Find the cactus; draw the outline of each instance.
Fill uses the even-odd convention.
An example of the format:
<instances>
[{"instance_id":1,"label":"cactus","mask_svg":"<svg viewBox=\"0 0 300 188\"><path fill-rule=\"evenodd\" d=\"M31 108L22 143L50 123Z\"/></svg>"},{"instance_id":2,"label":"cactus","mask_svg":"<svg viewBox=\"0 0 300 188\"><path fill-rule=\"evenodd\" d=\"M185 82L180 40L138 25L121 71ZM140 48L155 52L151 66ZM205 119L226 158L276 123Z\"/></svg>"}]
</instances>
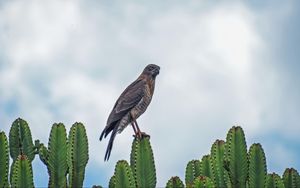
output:
<instances>
[{"instance_id":1,"label":"cactus","mask_svg":"<svg viewBox=\"0 0 300 188\"><path fill-rule=\"evenodd\" d=\"M29 188L34 187L33 181L33 177L31 163L29 159L24 155L20 155L13 164L12 169L12 181L11 186L15 188Z\"/></svg>"},{"instance_id":2,"label":"cactus","mask_svg":"<svg viewBox=\"0 0 300 188\"><path fill-rule=\"evenodd\" d=\"M88 141L85 128L82 123L75 123L71 128L69 134L68 153L67 158L69 170L69 179L68 177L70 187L82 187L84 178L85 168L87 164L89 158L88 153Z\"/></svg>"},{"instance_id":3,"label":"cactus","mask_svg":"<svg viewBox=\"0 0 300 188\"><path fill-rule=\"evenodd\" d=\"M167 182L166 187L167 188L184 188L184 184L183 183L180 179L179 177L175 176L176 177L171 177L169 181Z\"/></svg>"},{"instance_id":4,"label":"cactus","mask_svg":"<svg viewBox=\"0 0 300 188\"><path fill-rule=\"evenodd\" d=\"M267 188L285 188L284 184L282 180L278 174L274 173L270 174L267 175L267 180L265 186Z\"/></svg>"},{"instance_id":5,"label":"cactus","mask_svg":"<svg viewBox=\"0 0 300 188\"><path fill-rule=\"evenodd\" d=\"M9 158L8 143L7 138L4 132L0 132L0 167L0 187L9 187L8 178L9 162Z\"/></svg>"},{"instance_id":6,"label":"cactus","mask_svg":"<svg viewBox=\"0 0 300 188\"><path fill-rule=\"evenodd\" d=\"M237 126L237 127L233 126L229 131L226 138L225 151L225 169L228 171L232 187L235 188L235 187L242 188L246 187L247 174L248 170L247 149L244 132L243 131L241 127Z\"/></svg>"},{"instance_id":7,"label":"cactus","mask_svg":"<svg viewBox=\"0 0 300 188\"><path fill-rule=\"evenodd\" d=\"M67 139L65 126L61 123L57 124L55 123L52 127L50 134L48 145L48 150L45 146L41 145L39 151L40 157L43 162L47 165L48 172L50 176L48 186L51 187L66 187L67 185L67 180L66 176L68 168L67 163Z\"/></svg>"},{"instance_id":8,"label":"cactus","mask_svg":"<svg viewBox=\"0 0 300 188\"><path fill-rule=\"evenodd\" d=\"M15 161L18 157L18 156L23 154L27 156L27 157L30 162L34 159L35 155L35 147L32 140L31 132L27 123L27 122L20 118L17 118L13 123L10 130L9 135L9 140L10 154L13 160Z\"/></svg>"},{"instance_id":9,"label":"cactus","mask_svg":"<svg viewBox=\"0 0 300 188\"><path fill-rule=\"evenodd\" d=\"M283 180L285 187L292 188L300 188L300 180L299 173L293 168L287 168L284 172L283 176Z\"/></svg>"},{"instance_id":10,"label":"cactus","mask_svg":"<svg viewBox=\"0 0 300 188\"><path fill-rule=\"evenodd\" d=\"M201 160L200 163L200 175L203 176L210 177L208 178L212 177L211 167L210 160L210 155L204 155Z\"/></svg>"},{"instance_id":11,"label":"cactus","mask_svg":"<svg viewBox=\"0 0 300 188\"><path fill-rule=\"evenodd\" d=\"M253 144L250 148L248 156L249 156L249 174L248 187L251 188L264 187L266 179L267 173L266 161L265 156L263 149L259 143L255 143L257 144Z\"/></svg>"},{"instance_id":12,"label":"cactus","mask_svg":"<svg viewBox=\"0 0 300 188\"><path fill-rule=\"evenodd\" d=\"M212 174L212 178L215 183L215 187L226 187L229 179L228 172L225 170L224 165L224 158L225 142L222 140L216 140L212 146L211 149L211 155L210 159Z\"/></svg>"},{"instance_id":13,"label":"cactus","mask_svg":"<svg viewBox=\"0 0 300 188\"><path fill-rule=\"evenodd\" d=\"M193 188L214 188L215 186L214 187L214 182L208 177L204 176L200 176L196 178L193 183Z\"/></svg>"},{"instance_id":14,"label":"cactus","mask_svg":"<svg viewBox=\"0 0 300 188\"><path fill-rule=\"evenodd\" d=\"M113 183L114 181L114 183L113 187L116 188L136 188L135 180L133 174L132 170L127 162L128 161L123 160L119 160L121 161L118 161L115 168L114 177L115 177Z\"/></svg>"},{"instance_id":15,"label":"cactus","mask_svg":"<svg viewBox=\"0 0 300 188\"><path fill-rule=\"evenodd\" d=\"M198 160L192 160L190 161L189 161L186 167L185 176L185 182L187 187L191 187L196 177L200 176L201 174L200 165L200 161Z\"/></svg>"},{"instance_id":16,"label":"cactus","mask_svg":"<svg viewBox=\"0 0 300 188\"><path fill-rule=\"evenodd\" d=\"M115 181L115 176L114 175L110 178L109 185L108 187L111 188L115 188L116 180Z\"/></svg>"},{"instance_id":17,"label":"cactus","mask_svg":"<svg viewBox=\"0 0 300 188\"><path fill-rule=\"evenodd\" d=\"M132 169L136 182L137 187L142 187L155 188L156 186L156 173L154 160L153 153L150 143L150 139L149 137L146 137L141 139L137 138L136 137L133 141L130 160L131 165Z\"/></svg>"}]
</instances>

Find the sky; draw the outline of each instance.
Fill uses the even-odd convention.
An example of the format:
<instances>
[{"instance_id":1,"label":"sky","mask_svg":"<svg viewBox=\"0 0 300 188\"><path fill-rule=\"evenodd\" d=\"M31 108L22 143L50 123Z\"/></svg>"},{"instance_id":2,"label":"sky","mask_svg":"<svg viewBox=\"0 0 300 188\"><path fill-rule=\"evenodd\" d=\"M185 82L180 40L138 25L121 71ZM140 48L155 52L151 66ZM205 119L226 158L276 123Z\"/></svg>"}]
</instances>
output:
<instances>
[{"instance_id":1,"label":"sky","mask_svg":"<svg viewBox=\"0 0 300 188\"><path fill-rule=\"evenodd\" d=\"M90 0L84 1L52 0L41 1L31 0L23 1L0 1L0 130L8 133L12 122L19 116L27 121L31 129L33 139L38 139L47 145L52 123L63 122L68 130L74 122L81 122L86 126L89 142L89 160L86 170L84 186L101 185L106 187L113 173L115 163L121 159L129 160L133 132L130 127L117 136L109 162L103 162L107 141L99 142L99 136L105 125L108 116L118 96L141 72L146 65L152 63L159 65L161 70L157 78L155 91L152 102L146 112L137 120L141 129L151 135L151 143L154 154L157 173L157 186L163 187L171 176L179 175L183 181L187 162L209 153L212 143L217 139L225 139L228 130L235 124L244 128L248 149L252 143L261 143L266 155L268 172L282 173L286 167L293 167L300 171L300 141L299 137L300 127L300 63L300 37L299 33L300 3L295 0L281 1L277 0L229 1L190 0L184 1L110 1L106 0L96 1ZM33 163L34 182L36 187L46 187L48 182L47 169L37 156Z\"/></svg>"}]
</instances>

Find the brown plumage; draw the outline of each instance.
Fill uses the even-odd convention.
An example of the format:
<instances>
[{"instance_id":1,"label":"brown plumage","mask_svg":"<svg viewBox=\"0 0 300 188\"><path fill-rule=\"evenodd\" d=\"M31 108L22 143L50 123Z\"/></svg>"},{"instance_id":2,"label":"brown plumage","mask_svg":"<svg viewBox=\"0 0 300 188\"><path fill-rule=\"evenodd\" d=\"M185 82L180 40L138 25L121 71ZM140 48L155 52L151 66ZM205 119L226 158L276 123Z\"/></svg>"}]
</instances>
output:
<instances>
[{"instance_id":1,"label":"brown plumage","mask_svg":"<svg viewBox=\"0 0 300 188\"><path fill-rule=\"evenodd\" d=\"M131 124L134 130L136 137L140 138L147 135L145 133L141 132L136 121L138 117L144 113L150 103L151 102L155 86L155 78L159 73L160 67L153 64L148 64L144 69L140 76L132 83L125 89L116 102L108 118L107 123L100 137L100 141L104 138L111 132L112 132L110 137L105 156L104 160L108 160L113 146L113 142L117 133L121 133L127 126L127 125Z\"/></svg>"}]
</instances>

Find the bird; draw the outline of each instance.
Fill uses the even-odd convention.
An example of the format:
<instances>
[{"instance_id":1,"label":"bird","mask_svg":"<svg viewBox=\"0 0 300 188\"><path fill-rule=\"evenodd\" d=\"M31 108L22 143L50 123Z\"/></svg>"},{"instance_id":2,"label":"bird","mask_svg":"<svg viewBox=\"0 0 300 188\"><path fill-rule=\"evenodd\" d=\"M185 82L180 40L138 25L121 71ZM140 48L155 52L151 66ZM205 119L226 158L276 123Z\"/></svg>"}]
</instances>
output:
<instances>
[{"instance_id":1,"label":"bird","mask_svg":"<svg viewBox=\"0 0 300 188\"><path fill-rule=\"evenodd\" d=\"M160 71L160 66L153 64L148 64L144 69L137 79L128 86L121 94L115 103L111 112L108 117L106 125L103 130L99 139L101 141L102 139L107 137L107 135L111 133L104 159L104 161L108 161L112 150L114 140L118 132L119 135L130 123L133 128L135 134L134 137L141 139L148 136L150 136L141 131L137 123L137 119L144 113L151 102L155 87L155 80Z\"/></svg>"}]
</instances>

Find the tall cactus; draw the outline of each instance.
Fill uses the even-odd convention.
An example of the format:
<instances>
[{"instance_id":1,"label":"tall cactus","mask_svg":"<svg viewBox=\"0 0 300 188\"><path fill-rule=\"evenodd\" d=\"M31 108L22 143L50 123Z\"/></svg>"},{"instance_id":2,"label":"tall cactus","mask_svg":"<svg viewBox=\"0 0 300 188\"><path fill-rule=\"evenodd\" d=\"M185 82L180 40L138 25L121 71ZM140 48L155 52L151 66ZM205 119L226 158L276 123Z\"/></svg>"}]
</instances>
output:
<instances>
[{"instance_id":1,"label":"tall cactus","mask_svg":"<svg viewBox=\"0 0 300 188\"><path fill-rule=\"evenodd\" d=\"M247 174L248 170L247 149L244 132L243 131L241 127L237 126L233 126L229 131L226 138L225 151L225 167L229 174L231 183L233 188L242 188L246 187Z\"/></svg>"},{"instance_id":2,"label":"tall cactus","mask_svg":"<svg viewBox=\"0 0 300 188\"><path fill-rule=\"evenodd\" d=\"M198 160L192 160L190 161L189 161L186 167L185 176L185 182L187 187L191 187L193 183L196 178L197 177L201 175L200 161Z\"/></svg>"},{"instance_id":3,"label":"tall cactus","mask_svg":"<svg viewBox=\"0 0 300 188\"><path fill-rule=\"evenodd\" d=\"M267 173L266 161L264 152L262 146L258 143L254 144L250 147L250 148L248 156L249 156L249 174L248 187L251 188L264 187L266 179Z\"/></svg>"},{"instance_id":4,"label":"tall cactus","mask_svg":"<svg viewBox=\"0 0 300 188\"><path fill-rule=\"evenodd\" d=\"M115 168L114 179L112 185L114 182L114 186L113 184L112 187L117 188L136 188L135 180L133 174L132 170L127 162L128 161L122 160L120 161L118 161Z\"/></svg>"},{"instance_id":5,"label":"tall cactus","mask_svg":"<svg viewBox=\"0 0 300 188\"><path fill-rule=\"evenodd\" d=\"M170 181L169 179L166 185L166 188L184 188L184 184L183 183L178 176L174 176L176 177L171 177Z\"/></svg>"},{"instance_id":6,"label":"tall cactus","mask_svg":"<svg viewBox=\"0 0 300 188\"><path fill-rule=\"evenodd\" d=\"M265 188L285 188L284 184L282 180L278 174L274 173L270 174L268 174L267 177L267 182L266 180Z\"/></svg>"},{"instance_id":7,"label":"tall cactus","mask_svg":"<svg viewBox=\"0 0 300 188\"><path fill-rule=\"evenodd\" d=\"M34 187L32 170L31 163L29 159L24 155L20 155L13 164L12 171L12 179L11 186L14 188L30 188Z\"/></svg>"},{"instance_id":8,"label":"tall cactus","mask_svg":"<svg viewBox=\"0 0 300 188\"><path fill-rule=\"evenodd\" d=\"M208 177L204 176L200 176L196 178L193 183L193 188L215 188L214 182Z\"/></svg>"},{"instance_id":9,"label":"tall cactus","mask_svg":"<svg viewBox=\"0 0 300 188\"><path fill-rule=\"evenodd\" d=\"M75 123L71 128L69 134L68 153L67 158L69 170L69 186L72 187L82 187L84 178L85 168L87 164L89 158L88 153L88 141L85 128L82 123Z\"/></svg>"},{"instance_id":10,"label":"tall cactus","mask_svg":"<svg viewBox=\"0 0 300 188\"><path fill-rule=\"evenodd\" d=\"M26 121L20 118L17 118L13 123L10 130L9 135L9 140L10 154L13 160L15 161L18 157L18 156L22 154L26 155L28 159L30 162L34 159L35 155L35 147L32 140L31 132L28 125Z\"/></svg>"},{"instance_id":11,"label":"tall cactus","mask_svg":"<svg viewBox=\"0 0 300 188\"><path fill-rule=\"evenodd\" d=\"M61 123L57 124L55 123L52 127L50 134L48 145L48 150L45 146L41 145L39 152L41 160L47 165L48 172L50 176L48 186L51 187L66 187L67 185L67 180L66 176L68 168L67 163L67 139L65 126Z\"/></svg>"},{"instance_id":12,"label":"tall cactus","mask_svg":"<svg viewBox=\"0 0 300 188\"><path fill-rule=\"evenodd\" d=\"M300 180L299 173L293 168L287 168L284 172L283 176L283 180L285 187L292 188L300 188Z\"/></svg>"},{"instance_id":13,"label":"tall cactus","mask_svg":"<svg viewBox=\"0 0 300 188\"><path fill-rule=\"evenodd\" d=\"M204 155L201 160L200 163L200 175L203 176L210 177L208 178L212 177L211 165L210 160L210 155Z\"/></svg>"},{"instance_id":14,"label":"tall cactus","mask_svg":"<svg viewBox=\"0 0 300 188\"><path fill-rule=\"evenodd\" d=\"M156 186L156 173L155 164L154 160L153 153L150 143L150 139L149 137L146 137L141 139L137 138L136 137L133 141L131 153L130 162L132 169L136 182L137 187L142 187L155 188Z\"/></svg>"},{"instance_id":15,"label":"tall cactus","mask_svg":"<svg viewBox=\"0 0 300 188\"><path fill-rule=\"evenodd\" d=\"M7 138L4 132L0 132L0 187L9 187L8 179L9 163L9 158L8 143Z\"/></svg>"},{"instance_id":16,"label":"tall cactus","mask_svg":"<svg viewBox=\"0 0 300 188\"><path fill-rule=\"evenodd\" d=\"M212 175L212 179L213 179L215 183L215 187L227 187L227 184L229 180L228 172L225 170L224 165L224 158L225 142L222 140L216 140L212 146L211 149L210 159L211 163Z\"/></svg>"}]
</instances>

